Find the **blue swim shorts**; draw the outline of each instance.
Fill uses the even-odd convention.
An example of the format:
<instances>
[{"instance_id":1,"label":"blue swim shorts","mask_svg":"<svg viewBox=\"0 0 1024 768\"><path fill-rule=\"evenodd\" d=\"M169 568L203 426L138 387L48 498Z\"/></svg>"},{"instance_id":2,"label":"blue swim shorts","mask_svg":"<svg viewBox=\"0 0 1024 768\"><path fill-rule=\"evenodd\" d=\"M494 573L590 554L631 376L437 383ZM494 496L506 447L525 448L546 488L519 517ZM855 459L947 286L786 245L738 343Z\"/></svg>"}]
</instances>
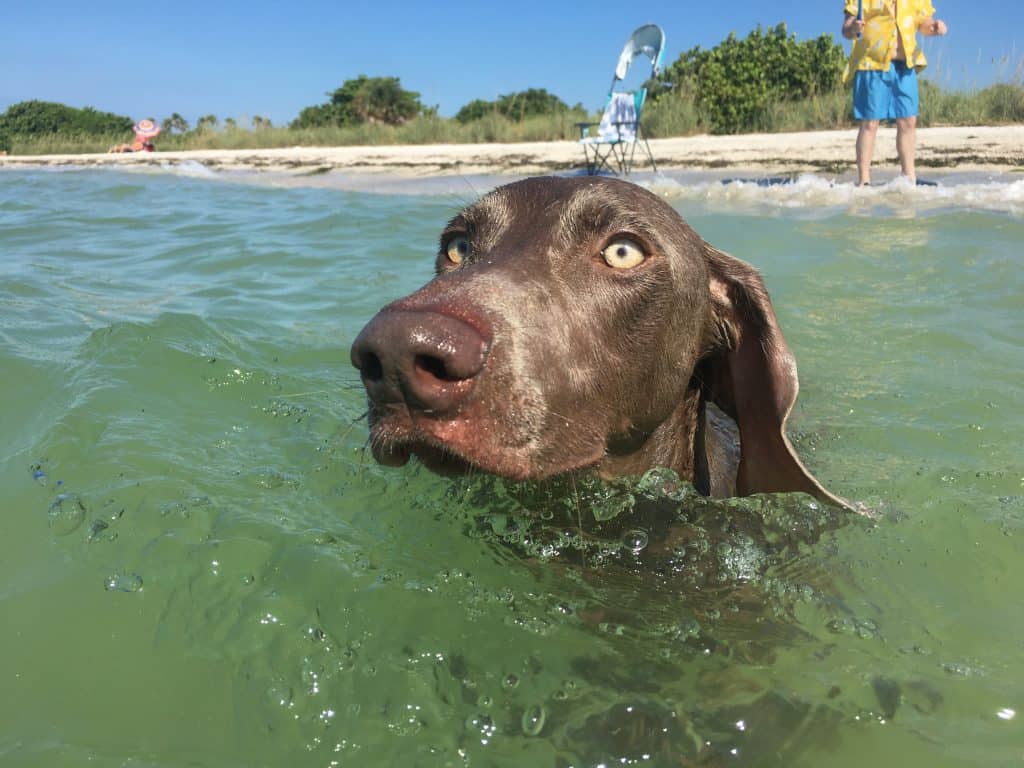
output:
<instances>
[{"instance_id":1,"label":"blue swim shorts","mask_svg":"<svg viewBox=\"0 0 1024 768\"><path fill-rule=\"evenodd\" d=\"M892 61L888 71L860 70L855 73L853 93L854 119L859 120L885 120L917 116L919 109L919 97L917 76L914 68L909 66L903 61Z\"/></svg>"}]
</instances>

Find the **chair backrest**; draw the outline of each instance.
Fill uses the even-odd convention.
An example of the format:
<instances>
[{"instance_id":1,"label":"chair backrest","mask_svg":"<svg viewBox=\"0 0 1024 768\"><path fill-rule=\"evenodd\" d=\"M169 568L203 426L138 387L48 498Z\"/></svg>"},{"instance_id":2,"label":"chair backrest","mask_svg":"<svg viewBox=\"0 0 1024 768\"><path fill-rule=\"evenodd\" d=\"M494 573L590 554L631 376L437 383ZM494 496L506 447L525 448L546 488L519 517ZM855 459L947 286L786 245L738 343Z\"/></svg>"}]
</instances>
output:
<instances>
[{"instance_id":1,"label":"chair backrest","mask_svg":"<svg viewBox=\"0 0 1024 768\"><path fill-rule=\"evenodd\" d=\"M627 40L620 54L613 77L610 92L614 91L617 83L625 79L635 59L642 55L650 59L651 65L650 78L655 77L660 70L664 51L665 37L663 30L656 24L646 24L636 29Z\"/></svg>"}]
</instances>

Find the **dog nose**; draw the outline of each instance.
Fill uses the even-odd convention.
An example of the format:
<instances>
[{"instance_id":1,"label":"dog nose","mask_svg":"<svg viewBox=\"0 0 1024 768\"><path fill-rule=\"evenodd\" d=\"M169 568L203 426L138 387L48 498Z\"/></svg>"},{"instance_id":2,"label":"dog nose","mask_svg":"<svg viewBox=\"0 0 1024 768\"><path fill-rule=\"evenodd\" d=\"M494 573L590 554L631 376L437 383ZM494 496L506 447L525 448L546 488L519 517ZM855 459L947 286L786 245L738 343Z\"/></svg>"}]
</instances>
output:
<instances>
[{"instance_id":1,"label":"dog nose","mask_svg":"<svg viewBox=\"0 0 1024 768\"><path fill-rule=\"evenodd\" d=\"M351 361L360 372L363 383L371 400L377 404L404 402L412 409L428 412L444 412L456 408L472 391L476 377L483 368L490 348L490 338L476 328L456 318L429 310L385 310L376 315L359 334L351 348Z\"/></svg>"}]
</instances>

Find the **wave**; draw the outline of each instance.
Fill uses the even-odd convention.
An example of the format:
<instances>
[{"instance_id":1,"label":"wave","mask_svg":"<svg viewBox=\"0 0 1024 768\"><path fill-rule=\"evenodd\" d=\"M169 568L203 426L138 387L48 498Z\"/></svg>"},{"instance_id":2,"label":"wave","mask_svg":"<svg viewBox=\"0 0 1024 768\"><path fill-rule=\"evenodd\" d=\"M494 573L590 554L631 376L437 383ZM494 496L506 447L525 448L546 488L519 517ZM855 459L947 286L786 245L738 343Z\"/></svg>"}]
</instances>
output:
<instances>
[{"instance_id":1,"label":"wave","mask_svg":"<svg viewBox=\"0 0 1024 768\"><path fill-rule=\"evenodd\" d=\"M905 217L968 210L1002 213L1024 218L1024 174L944 171L933 174L924 171L926 181L915 186L901 176L869 187L857 187L850 178L836 178L814 173L775 176L754 172L669 170L661 172L639 172L628 178L674 203L698 203L723 211L819 216L842 214L886 215ZM429 198L446 198L465 204L496 187L524 178L515 174L441 175L412 177L399 173L349 173L342 171L313 175L284 170L215 170L193 159L184 161L110 167L70 165L55 165L17 173L103 171L116 174L168 176L268 187L333 189L386 196L411 196ZM560 175L580 175L578 171Z\"/></svg>"},{"instance_id":2,"label":"wave","mask_svg":"<svg viewBox=\"0 0 1024 768\"><path fill-rule=\"evenodd\" d=\"M833 180L812 174L789 177L730 177L695 180L663 174L640 183L671 201L698 201L718 208L766 210L777 209L791 213L801 209L831 213L873 214L881 212L898 215L941 212L966 209L1008 213L1017 216L1024 216L1024 177L1009 180L948 175L929 183L912 184L903 177L868 187L859 187L851 182Z\"/></svg>"}]
</instances>

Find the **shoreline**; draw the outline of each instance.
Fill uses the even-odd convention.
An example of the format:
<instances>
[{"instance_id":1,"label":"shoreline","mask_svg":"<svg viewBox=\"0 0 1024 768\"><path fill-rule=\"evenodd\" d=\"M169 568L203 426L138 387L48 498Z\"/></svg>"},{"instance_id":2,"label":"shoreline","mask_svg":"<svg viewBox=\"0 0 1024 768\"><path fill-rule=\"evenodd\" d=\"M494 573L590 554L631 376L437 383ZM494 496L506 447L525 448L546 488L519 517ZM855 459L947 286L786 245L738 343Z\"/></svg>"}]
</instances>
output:
<instances>
[{"instance_id":1,"label":"shoreline","mask_svg":"<svg viewBox=\"0 0 1024 768\"><path fill-rule=\"evenodd\" d=\"M377 173L410 177L495 174L524 175L582 170L584 156L577 141L490 144L394 145L260 149L204 150L124 154L0 155L0 168L79 167L131 167L196 163L214 171L272 172L304 177L338 171L352 174ZM740 170L777 174L824 173L840 174L853 170L856 128L839 130L767 134L707 135L649 140L659 170L693 171ZM920 170L939 169L962 171L1024 171L1024 125L919 128L917 134L917 164ZM874 167L882 171L898 165L895 147L895 128L882 126L876 141ZM649 163L638 156L636 171L650 171Z\"/></svg>"}]
</instances>

